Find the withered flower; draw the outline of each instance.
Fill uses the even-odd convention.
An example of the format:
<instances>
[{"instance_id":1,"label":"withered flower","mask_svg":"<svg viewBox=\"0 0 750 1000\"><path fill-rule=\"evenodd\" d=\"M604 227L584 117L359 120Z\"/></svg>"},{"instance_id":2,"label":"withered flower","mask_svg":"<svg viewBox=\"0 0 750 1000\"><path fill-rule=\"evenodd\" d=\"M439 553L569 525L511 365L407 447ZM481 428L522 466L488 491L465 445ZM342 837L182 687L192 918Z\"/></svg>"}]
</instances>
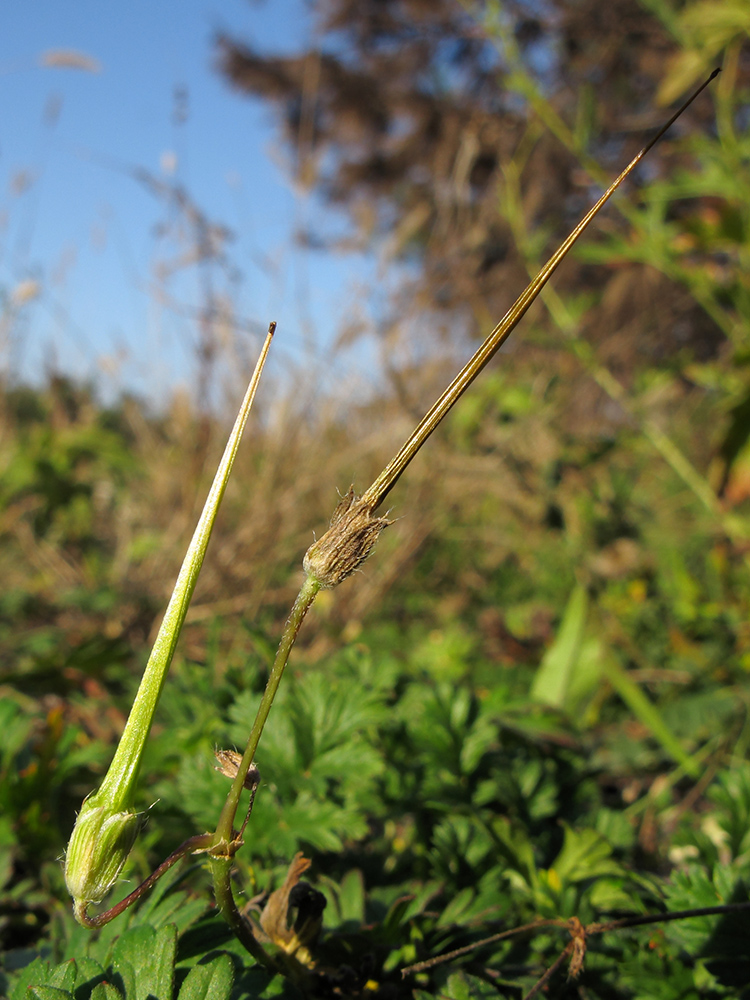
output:
<instances>
[{"instance_id":1,"label":"withered flower","mask_svg":"<svg viewBox=\"0 0 750 1000\"><path fill-rule=\"evenodd\" d=\"M324 535L310 546L305 555L303 563L305 572L323 588L330 589L338 585L360 566L369 556L381 531L393 522L384 517L374 517L373 513L377 503L366 497L357 497L352 486L338 504L331 519L329 528Z\"/></svg>"},{"instance_id":2,"label":"withered flower","mask_svg":"<svg viewBox=\"0 0 750 1000\"><path fill-rule=\"evenodd\" d=\"M302 874L309 869L311 862L299 851L293 859L282 887L271 894L262 912L260 920L263 933L276 945L307 968L314 968L314 961L310 949L314 947L322 925L322 915L326 905L326 897L307 883L300 880Z\"/></svg>"},{"instance_id":3,"label":"withered flower","mask_svg":"<svg viewBox=\"0 0 750 1000\"><path fill-rule=\"evenodd\" d=\"M232 779L236 777L243 756L235 750L216 748L213 752L217 762L215 769L228 778ZM243 788L253 791L260 782L260 773L256 764L252 763L249 768L243 782Z\"/></svg>"}]
</instances>

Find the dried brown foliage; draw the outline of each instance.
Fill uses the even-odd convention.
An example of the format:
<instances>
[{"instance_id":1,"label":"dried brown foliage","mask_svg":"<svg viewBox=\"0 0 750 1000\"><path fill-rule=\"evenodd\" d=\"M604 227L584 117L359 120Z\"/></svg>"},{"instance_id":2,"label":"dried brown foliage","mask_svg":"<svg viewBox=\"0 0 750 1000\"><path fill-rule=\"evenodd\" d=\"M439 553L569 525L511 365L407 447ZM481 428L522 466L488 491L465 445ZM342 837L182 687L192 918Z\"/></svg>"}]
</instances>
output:
<instances>
[{"instance_id":1,"label":"dried brown foliage","mask_svg":"<svg viewBox=\"0 0 750 1000\"><path fill-rule=\"evenodd\" d=\"M653 101L667 59L676 47L666 28L636 0L555 0L536 16L522 3L504 3L498 23L490 24L489 5L462 6L452 0L426 3L421 0L323 0L315 5L318 34L306 53L278 58L225 35L218 42L221 69L236 88L267 100L277 110L297 178L346 211L360 245L380 245L391 258L418 262L418 275L404 288L383 328L420 314L433 317L428 337L445 328L483 334L502 316L527 278L526 261L499 206L505 189L505 169L515 157L521 168L519 190L524 221L529 231L544 227L544 255L553 249L591 202L594 186L580 159L599 161L607 172L620 168L641 144L644 131L660 121ZM569 261L561 279L567 292L593 292L599 303L585 318L583 333L602 347L602 357L622 374L642 362L658 364L685 349L704 358L716 353L722 337L694 301L656 270L636 264L614 272ZM511 54L513 50L558 118L572 130L577 120L591 118L575 156L520 95ZM699 129L712 115L708 100L692 108L680 128ZM652 174L675 168L668 144L649 163ZM617 209L610 209L602 224L611 229L623 225Z\"/></svg>"}]
</instances>

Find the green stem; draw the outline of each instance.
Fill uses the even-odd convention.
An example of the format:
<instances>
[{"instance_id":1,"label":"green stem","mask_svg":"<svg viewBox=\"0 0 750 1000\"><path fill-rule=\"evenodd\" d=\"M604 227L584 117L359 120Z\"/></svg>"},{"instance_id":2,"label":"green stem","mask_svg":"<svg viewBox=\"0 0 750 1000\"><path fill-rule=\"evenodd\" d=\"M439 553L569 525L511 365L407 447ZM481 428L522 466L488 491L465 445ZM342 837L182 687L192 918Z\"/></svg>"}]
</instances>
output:
<instances>
[{"instance_id":1,"label":"green stem","mask_svg":"<svg viewBox=\"0 0 750 1000\"><path fill-rule=\"evenodd\" d=\"M256 939L248 922L237 909L232 890L230 875L232 864L232 859L228 857L209 856L209 860L213 878L215 896L218 908L235 933L240 942L252 956L273 975L278 971L273 961L262 946Z\"/></svg>"},{"instance_id":2,"label":"green stem","mask_svg":"<svg viewBox=\"0 0 750 1000\"><path fill-rule=\"evenodd\" d=\"M285 626L268 681L240 764L217 825L214 843L216 847L231 844L233 825L245 779L251 765L290 653L302 623L321 586L315 578L308 575L297 597Z\"/></svg>"},{"instance_id":3,"label":"green stem","mask_svg":"<svg viewBox=\"0 0 750 1000\"><path fill-rule=\"evenodd\" d=\"M109 909L92 917L87 916L88 902L76 906L75 912L77 921L89 929L98 928L113 920L139 899L179 860L186 855L205 850L211 845L211 834L201 834L188 839L176 850L146 879L134 890L120 902Z\"/></svg>"}]
</instances>

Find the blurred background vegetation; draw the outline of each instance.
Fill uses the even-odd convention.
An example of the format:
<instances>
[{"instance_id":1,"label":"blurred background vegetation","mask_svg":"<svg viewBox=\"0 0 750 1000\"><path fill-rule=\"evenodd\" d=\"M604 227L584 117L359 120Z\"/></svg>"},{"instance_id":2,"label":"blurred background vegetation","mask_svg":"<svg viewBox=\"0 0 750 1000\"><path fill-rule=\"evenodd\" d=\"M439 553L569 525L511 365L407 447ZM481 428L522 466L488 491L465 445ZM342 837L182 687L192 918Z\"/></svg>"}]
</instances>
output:
<instances>
[{"instance_id":1,"label":"blurred background vegetation","mask_svg":"<svg viewBox=\"0 0 750 1000\"><path fill-rule=\"evenodd\" d=\"M333 251L378 246L385 290L376 334L387 372L371 399L352 400L344 388L325 396L295 374L262 397L247 431L159 713L144 773L141 806L151 817L134 855L133 879L144 876L183 839L215 823L225 789L212 769L212 746L243 745L281 627L299 585L301 555L350 483L367 487L465 357L676 100L719 64L724 72L657 148L568 261L502 353L427 445L393 496L394 523L363 570L320 601L305 626L258 757L264 781L238 863L249 896L274 885L297 849L309 853L318 885L328 896L329 963L352 971L342 995L419 995L395 973L401 965L538 916L595 916L746 899L750 867L750 278L750 8L744 0L566 0L465 4L444 0L319 0L310 51L280 59L227 35L216 39L219 70L234 87L268 101L299 184L346 211L346 235L306 232L303 239ZM107 767L227 432L223 421L184 394L159 407L126 394L105 407L96 389L56 375L43 385L19 385L8 371L0 388L0 885L0 921L8 983L34 953L60 960L85 946L71 922L59 861L79 804ZM559 981L557 996L747 996L750 985L746 927L738 916L731 928L708 921L593 943L581 985ZM461 981L438 970L418 983L427 996L520 996L563 945L544 937L470 955ZM216 347L204 316L205 380ZM363 333L355 321L339 335L342 349ZM15 305L6 304L4 336L12 335Z\"/></svg>"}]
</instances>

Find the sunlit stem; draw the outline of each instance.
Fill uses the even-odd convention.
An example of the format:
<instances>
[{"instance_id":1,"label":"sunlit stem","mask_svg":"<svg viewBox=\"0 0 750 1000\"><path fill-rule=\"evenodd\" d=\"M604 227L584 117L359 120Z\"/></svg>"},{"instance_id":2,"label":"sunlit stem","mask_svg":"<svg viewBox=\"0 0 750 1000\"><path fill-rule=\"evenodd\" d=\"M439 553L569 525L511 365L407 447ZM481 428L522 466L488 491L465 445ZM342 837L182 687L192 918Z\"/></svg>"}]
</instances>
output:
<instances>
[{"instance_id":1,"label":"sunlit stem","mask_svg":"<svg viewBox=\"0 0 750 1000\"><path fill-rule=\"evenodd\" d=\"M201 834L188 839L178 848L149 876L134 890L118 903L107 910L90 917L86 911L86 906L76 912L76 916L79 922L89 929L94 929L104 925L117 917L144 895L174 864L184 856L206 850L210 846L211 834Z\"/></svg>"},{"instance_id":2,"label":"sunlit stem","mask_svg":"<svg viewBox=\"0 0 750 1000\"><path fill-rule=\"evenodd\" d=\"M448 412L496 353L534 301L555 270L587 227L631 172L678 118L720 71L716 69L630 162L547 262L488 336L481 346L425 416L394 458L361 498L373 504L373 510L382 503L419 450Z\"/></svg>"},{"instance_id":3,"label":"sunlit stem","mask_svg":"<svg viewBox=\"0 0 750 1000\"><path fill-rule=\"evenodd\" d=\"M254 936L249 922L238 910L235 902L231 884L231 870L233 862L231 856L218 856L211 854L209 859L214 885L214 892L217 905L224 918L233 930L241 943L252 956L272 973L278 971L272 959Z\"/></svg>"},{"instance_id":4,"label":"sunlit stem","mask_svg":"<svg viewBox=\"0 0 750 1000\"><path fill-rule=\"evenodd\" d=\"M510 334L571 248L598 213L641 160L718 73L718 68L711 75L637 154L575 228L527 287L470 360L423 418L400 450L359 500L363 506L369 505L371 512L381 504L427 439L456 402L481 372ZM231 843L233 824L245 778L251 764L290 652L303 619L321 585L309 575L298 597L284 631L264 695L241 763L216 828L216 846Z\"/></svg>"},{"instance_id":5,"label":"sunlit stem","mask_svg":"<svg viewBox=\"0 0 750 1000\"><path fill-rule=\"evenodd\" d=\"M305 616L321 587L320 583L308 575L296 599L283 631L282 636L266 686L243 756L217 825L215 844L219 845L228 844L232 841L232 829L245 779L254 758L261 735L267 719L293 645Z\"/></svg>"},{"instance_id":6,"label":"sunlit stem","mask_svg":"<svg viewBox=\"0 0 750 1000\"><path fill-rule=\"evenodd\" d=\"M241 761L219 818L209 858L213 880L216 903L220 911L248 952L271 971L276 971L273 961L262 946L255 938L249 923L238 910L234 897L231 881L232 858L241 841L241 834L235 838L233 826L245 780L254 756L293 645L306 614L320 589L318 581L308 575L298 595L284 629L264 693Z\"/></svg>"}]
</instances>

